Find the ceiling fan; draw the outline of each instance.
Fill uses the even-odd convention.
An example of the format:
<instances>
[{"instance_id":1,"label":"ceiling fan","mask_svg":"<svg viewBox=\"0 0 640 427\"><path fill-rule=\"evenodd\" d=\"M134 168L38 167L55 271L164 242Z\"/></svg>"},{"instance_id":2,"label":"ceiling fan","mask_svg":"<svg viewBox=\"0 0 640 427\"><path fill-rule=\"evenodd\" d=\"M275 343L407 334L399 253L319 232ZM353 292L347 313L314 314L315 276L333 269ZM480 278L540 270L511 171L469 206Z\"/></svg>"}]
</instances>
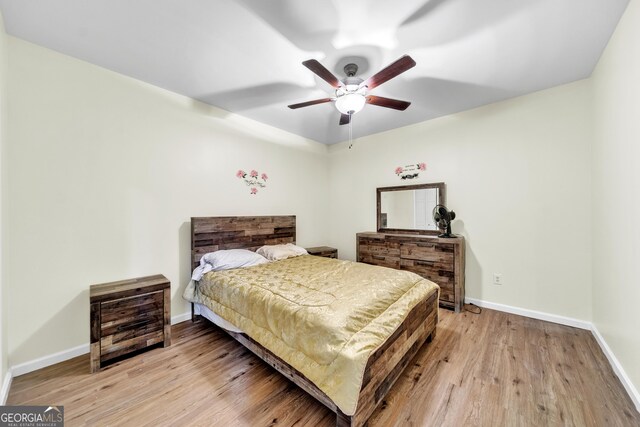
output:
<instances>
[{"instance_id":1,"label":"ceiling fan","mask_svg":"<svg viewBox=\"0 0 640 427\"><path fill-rule=\"evenodd\" d=\"M302 64L328 83L335 89L335 97L318 99L296 104L289 105L288 108L295 109L330 102L334 102L341 115L339 124L342 125L350 123L352 115L360 111L366 103L374 105L403 111L411 104L410 102L367 94L369 91L393 78L415 66L416 62L409 55L404 55L366 80L356 77L358 66L352 62L344 66L346 77L342 80L338 80L331 72L315 59L304 61Z\"/></svg>"}]
</instances>

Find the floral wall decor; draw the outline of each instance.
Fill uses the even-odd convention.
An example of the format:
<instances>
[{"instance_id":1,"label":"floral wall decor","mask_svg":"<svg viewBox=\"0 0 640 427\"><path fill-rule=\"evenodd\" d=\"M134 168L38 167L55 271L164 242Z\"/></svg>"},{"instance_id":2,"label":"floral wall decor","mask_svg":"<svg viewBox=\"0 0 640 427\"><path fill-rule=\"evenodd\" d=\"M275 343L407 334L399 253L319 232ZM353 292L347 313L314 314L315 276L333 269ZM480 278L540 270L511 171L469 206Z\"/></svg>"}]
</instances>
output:
<instances>
[{"instance_id":1,"label":"floral wall decor","mask_svg":"<svg viewBox=\"0 0 640 427\"><path fill-rule=\"evenodd\" d=\"M258 192L258 188L266 188L266 181L268 180L268 176L265 172L260 174L257 170L252 170L248 173L243 170L237 170L236 177L243 180L248 187L250 187L250 194L255 196Z\"/></svg>"},{"instance_id":2,"label":"floral wall decor","mask_svg":"<svg viewBox=\"0 0 640 427\"><path fill-rule=\"evenodd\" d=\"M399 166L395 168L395 174L403 180L414 179L419 177L419 173L426 170L426 163L422 162L421 163L411 164L401 167Z\"/></svg>"}]
</instances>

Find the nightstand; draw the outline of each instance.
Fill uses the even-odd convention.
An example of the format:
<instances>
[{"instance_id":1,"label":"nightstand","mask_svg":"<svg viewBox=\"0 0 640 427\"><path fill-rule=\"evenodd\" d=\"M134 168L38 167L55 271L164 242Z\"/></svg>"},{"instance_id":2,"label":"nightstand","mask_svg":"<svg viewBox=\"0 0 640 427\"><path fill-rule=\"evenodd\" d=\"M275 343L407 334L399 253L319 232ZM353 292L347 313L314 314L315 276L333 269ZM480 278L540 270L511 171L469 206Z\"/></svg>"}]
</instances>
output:
<instances>
[{"instance_id":1,"label":"nightstand","mask_svg":"<svg viewBox=\"0 0 640 427\"><path fill-rule=\"evenodd\" d=\"M90 352L91 372L97 372L103 364L125 355L159 344L165 347L170 345L171 337L170 310L171 302L170 281L162 275L144 277L90 286Z\"/></svg>"},{"instance_id":2,"label":"nightstand","mask_svg":"<svg viewBox=\"0 0 640 427\"><path fill-rule=\"evenodd\" d=\"M319 246L321 247L316 247L306 248L307 252L311 255L319 256L323 257L332 258L338 258L338 252L336 248L334 248L326 246Z\"/></svg>"}]
</instances>

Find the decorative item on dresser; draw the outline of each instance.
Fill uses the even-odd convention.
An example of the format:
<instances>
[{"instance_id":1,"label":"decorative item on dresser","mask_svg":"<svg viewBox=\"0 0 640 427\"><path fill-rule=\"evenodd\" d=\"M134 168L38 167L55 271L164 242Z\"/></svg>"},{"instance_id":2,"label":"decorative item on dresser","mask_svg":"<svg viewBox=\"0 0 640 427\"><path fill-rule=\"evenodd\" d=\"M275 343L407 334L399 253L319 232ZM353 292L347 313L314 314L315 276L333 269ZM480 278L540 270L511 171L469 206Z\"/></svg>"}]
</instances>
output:
<instances>
[{"instance_id":1,"label":"decorative item on dresser","mask_svg":"<svg viewBox=\"0 0 640 427\"><path fill-rule=\"evenodd\" d=\"M449 238L456 237L451 230L451 223L456 217L455 212L448 209L443 205L436 205L433 210L432 216L436 225L443 232L437 236L443 238Z\"/></svg>"},{"instance_id":2,"label":"decorative item on dresser","mask_svg":"<svg viewBox=\"0 0 640 427\"><path fill-rule=\"evenodd\" d=\"M150 276L90 286L90 350L91 372L97 372L104 363L139 350L162 343L163 347L169 346L171 341L170 309L171 303L170 281L162 275Z\"/></svg>"},{"instance_id":3,"label":"decorative item on dresser","mask_svg":"<svg viewBox=\"0 0 640 427\"><path fill-rule=\"evenodd\" d=\"M386 233L364 232L357 234L357 261L365 263L398 269L411 271L440 285L440 306L452 308L458 313L462 310L464 302L464 288L465 244L464 238L460 236L452 238L442 238L426 235L395 234Z\"/></svg>"},{"instance_id":4,"label":"decorative item on dresser","mask_svg":"<svg viewBox=\"0 0 640 427\"><path fill-rule=\"evenodd\" d=\"M338 258L338 251L336 248L325 246L306 248L307 252L311 255L324 257L331 258Z\"/></svg>"}]
</instances>

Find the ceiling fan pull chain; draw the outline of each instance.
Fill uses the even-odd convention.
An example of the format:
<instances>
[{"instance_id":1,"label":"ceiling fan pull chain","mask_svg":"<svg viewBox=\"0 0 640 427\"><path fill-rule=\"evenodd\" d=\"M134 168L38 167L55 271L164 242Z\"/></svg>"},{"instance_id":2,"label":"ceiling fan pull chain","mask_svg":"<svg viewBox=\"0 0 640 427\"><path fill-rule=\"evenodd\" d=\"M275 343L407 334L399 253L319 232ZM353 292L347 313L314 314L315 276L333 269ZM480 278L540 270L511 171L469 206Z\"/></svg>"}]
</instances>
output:
<instances>
[{"instance_id":1,"label":"ceiling fan pull chain","mask_svg":"<svg viewBox=\"0 0 640 427\"><path fill-rule=\"evenodd\" d=\"M351 149L353 145L352 136L352 112L349 112L349 149Z\"/></svg>"}]
</instances>

